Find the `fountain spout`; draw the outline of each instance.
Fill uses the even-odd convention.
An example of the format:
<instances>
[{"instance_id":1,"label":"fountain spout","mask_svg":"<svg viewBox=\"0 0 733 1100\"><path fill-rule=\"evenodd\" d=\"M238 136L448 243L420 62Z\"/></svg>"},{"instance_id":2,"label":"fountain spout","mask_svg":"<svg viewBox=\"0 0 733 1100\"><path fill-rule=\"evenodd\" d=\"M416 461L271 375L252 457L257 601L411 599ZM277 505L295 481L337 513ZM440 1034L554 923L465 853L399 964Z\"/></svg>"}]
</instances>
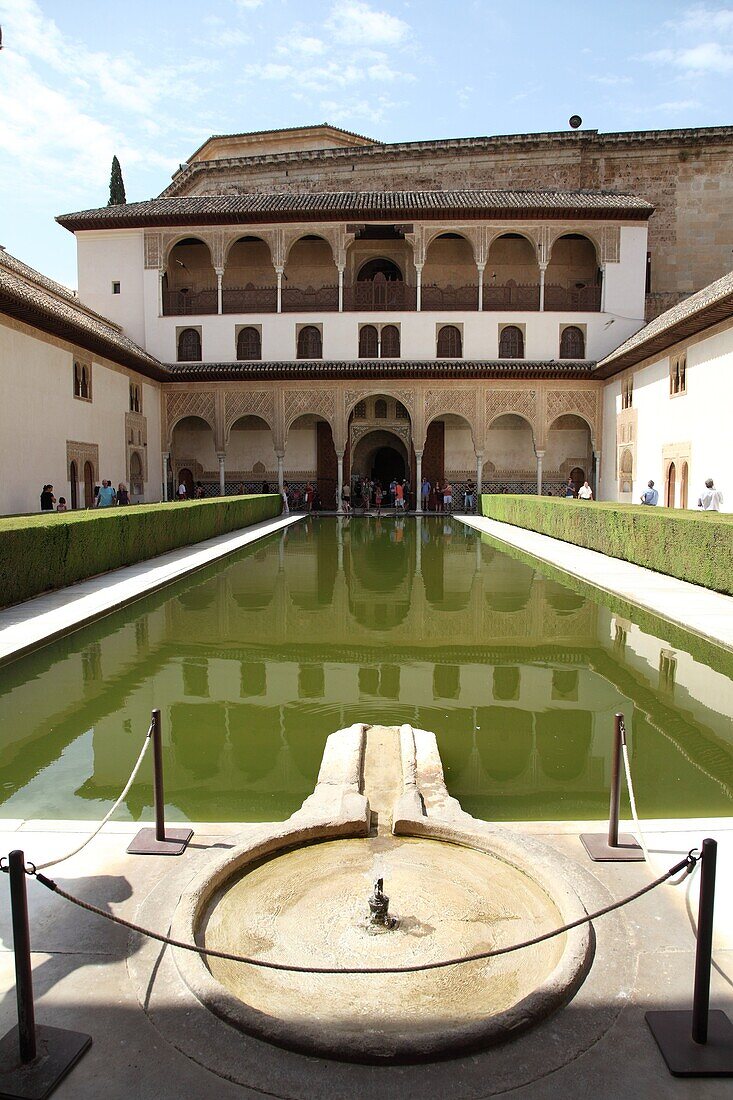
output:
<instances>
[{"instance_id":1,"label":"fountain spout","mask_svg":"<svg viewBox=\"0 0 733 1100\"><path fill-rule=\"evenodd\" d=\"M373 894L368 901L370 912L370 924L373 930L392 930L398 926L398 919L389 915L389 897L383 892L383 878L379 878L375 884Z\"/></svg>"}]
</instances>

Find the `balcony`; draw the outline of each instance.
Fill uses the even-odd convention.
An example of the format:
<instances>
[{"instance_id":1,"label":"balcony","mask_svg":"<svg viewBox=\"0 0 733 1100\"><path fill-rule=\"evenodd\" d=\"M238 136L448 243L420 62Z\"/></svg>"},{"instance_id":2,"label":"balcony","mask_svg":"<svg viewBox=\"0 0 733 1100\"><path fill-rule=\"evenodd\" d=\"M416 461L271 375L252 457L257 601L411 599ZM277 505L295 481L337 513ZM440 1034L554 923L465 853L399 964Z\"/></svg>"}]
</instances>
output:
<instances>
[{"instance_id":1,"label":"balcony","mask_svg":"<svg viewBox=\"0 0 733 1100\"><path fill-rule=\"evenodd\" d=\"M281 294L281 306L282 312L302 312L325 311L331 312L338 311L339 297L337 285L328 285L315 288L311 286L305 288L291 287L283 287Z\"/></svg>"},{"instance_id":2,"label":"balcony","mask_svg":"<svg viewBox=\"0 0 733 1100\"><path fill-rule=\"evenodd\" d=\"M544 306L545 311L564 311L599 312L601 308L601 286L587 285L582 287L568 288L552 285L545 285Z\"/></svg>"},{"instance_id":3,"label":"balcony","mask_svg":"<svg viewBox=\"0 0 733 1100\"><path fill-rule=\"evenodd\" d=\"M195 291L186 289L176 290L162 290L162 304L164 316L184 316L210 314L218 314L218 302L216 287L200 289Z\"/></svg>"},{"instance_id":4,"label":"balcony","mask_svg":"<svg viewBox=\"0 0 733 1100\"><path fill-rule=\"evenodd\" d=\"M277 288L273 286L255 286L252 282L242 287L227 287L222 290L222 313L227 314L252 313L274 313L277 309Z\"/></svg>"},{"instance_id":5,"label":"balcony","mask_svg":"<svg viewBox=\"0 0 733 1100\"><path fill-rule=\"evenodd\" d=\"M499 285L493 283L484 285L483 290L483 310L488 311L538 311L540 307L540 284L518 284L511 280L505 284Z\"/></svg>"},{"instance_id":6,"label":"balcony","mask_svg":"<svg viewBox=\"0 0 733 1100\"><path fill-rule=\"evenodd\" d=\"M372 281L358 281L353 285L344 288L344 311L416 311L416 289L398 280L385 280L376 278Z\"/></svg>"},{"instance_id":7,"label":"balcony","mask_svg":"<svg viewBox=\"0 0 733 1100\"><path fill-rule=\"evenodd\" d=\"M476 285L471 285L456 287L451 286L441 287L435 284L422 285L421 290L421 310L454 311L452 310L473 311L478 310L478 290Z\"/></svg>"}]
</instances>

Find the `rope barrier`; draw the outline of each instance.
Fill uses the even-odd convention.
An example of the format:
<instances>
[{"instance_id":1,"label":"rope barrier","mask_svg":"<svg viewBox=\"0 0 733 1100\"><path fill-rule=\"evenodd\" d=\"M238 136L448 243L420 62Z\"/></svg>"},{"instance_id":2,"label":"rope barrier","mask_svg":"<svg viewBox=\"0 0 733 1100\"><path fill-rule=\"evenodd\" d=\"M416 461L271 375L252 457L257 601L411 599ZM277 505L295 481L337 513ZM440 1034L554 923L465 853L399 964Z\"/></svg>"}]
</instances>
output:
<instances>
[{"instance_id":1,"label":"rope barrier","mask_svg":"<svg viewBox=\"0 0 733 1100\"><path fill-rule=\"evenodd\" d=\"M647 862L649 861L649 853L645 838L642 831L637 812L635 794L632 780L628 749L625 736L623 737L621 745L628 794L632 816L641 849Z\"/></svg>"},{"instance_id":2,"label":"rope barrier","mask_svg":"<svg viewBox=\"0 0 733 1100\"><path fill-rule=\"evenodd\" d=\"M516 944L492 949L456 958L406 966L353 968L343 967L312 967L264 960L202 947L174 939L166 935L143 927L114 914L108 912L65 891L54 881L44 875L31 864L26 869L26 873L35 877L40 884L76 906L132 931L167 945L208 957L268 969L293 973L339 975L379 975L413 973L444 968L494 958L536 945L591 922L640 898L682 871L690 875L700 857L693 848L687 856L655 880L622 899L553 930ZM0 863L1 870L8 869Z\"/></svg>"},{"instance_id":3,"label":"rope barrier","mask_svg":"<svg viewBox=\"0 0 733 1100\"><path fill-rule=\"evenodd\" d=\"M112 807L90 835L85 838L76 848L62 856L38 865L37 870L45 870L65 861L82 851L99 832L115 813L128 794L142 764L143 760L151 742L153 727L152 721L145 736L142 748L136 763L124 788Z\"/></svg>"}]
</instances>

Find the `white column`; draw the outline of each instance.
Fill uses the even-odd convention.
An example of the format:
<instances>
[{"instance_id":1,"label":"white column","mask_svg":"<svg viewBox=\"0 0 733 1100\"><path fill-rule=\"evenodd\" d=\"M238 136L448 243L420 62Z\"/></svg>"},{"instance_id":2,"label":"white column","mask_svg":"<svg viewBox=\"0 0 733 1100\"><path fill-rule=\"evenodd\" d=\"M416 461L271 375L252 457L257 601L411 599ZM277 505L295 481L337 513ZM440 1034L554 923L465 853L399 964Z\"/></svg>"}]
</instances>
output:
<instances>
[{"instance_id":1,"label":"white column","mask_svg":"<svg viewBox=\"0 0 733 1100\"><path fill-rule=\"evenodd\" d=\"M217 312L220 316L223 312L223 295L222 286L224 269L218 267L216 270L217 286Z\"/></svg>"},{"instance_id":2,"label":"white column","mask_svg":"<svg viewBox=\"0 0 733 1100\"><path fill-rule=\"evenodd\" d=\"M159 274L158 283L158 312L159 316L163 316L163 281L165 274L165 270L159 269L158 276Z\"/></svg>"},{"instance_id":3,"label":"white column","mask_svg":"<svg viewBox=\"0 0 733 1100\"><path fill-rule=\"evenodd\" d=\"M599 497L601 478L601 451L593 451L595 460L594 469L594 480L593 487L594 499L598 501Z\"/></svg>"},{"instance_id":4,"label":"white column","mask_svg":"<svg viewBox=\"0 0 733 1100\"><path fill-rule=\"evenodd\" d=\"M476 508L477 514L481 514L480 501L482 490L482 473L484 458L483 453L476 453Z\"/></svg>"},{"instance_id":5,"label":"white column","mask_svg":"<svg viewBox=\"0 0 733 1100\"><path fill-rule=\"evenodd\" d=\"M416 270L416 309L419 313L421 310L421 292L422 264L415 264Z\"/></svg>"},{"instance_id":6,"label":"white column","mask_svg":"<svg viewBox=\"0 0 733 1100\"><path fill-rule=\"evenodd\" d=\"M344 452L337 452L337 493L336 512L341 513L343 509L342 499L343 481L343 464Z\"/></svg>"},{"instance_id":7,"label":"white column","mask_svg":"<svg viewBox=\"0 0 733 1100\"><path fill-rule=\"evenodd\" d=\"M544 312L545 284L545 279L547 264L541 264L539 265L540 273L540 282L539 305L539 310Z\"/></svg>"},{"instance_id":8,"label":"white column","mask_svg":"<svg viewBox=\"0 0 733 1100\"><path fill-rule=\"evenodd\" d=\"M544 450L536 450L537 466L537 495L542 496L542 462L544 455Z\"/></svg>"},{"instance_id":9,"label":"white column","mask_svg":"<svg viewBox=\"0 0 733 1100\"><path fill-rule=\"evenodd\" d=\"M422 462L423 450L415 450L416 462L416 484L415 488L416 496L416 512L418 515L422 514Z\"/></svg>"},{"instance_id":10,"label":"white column","mask_svg":"<svg viewBox=\"0 0 733 1100\"><path fill-rule=\"evenodd\" d=\"M277 456L277 465L278 487L280 492L282 493L284 484L284 452L276 452Z\"/></svg>"},{"instance_id":11,"label":"white column","mask_svg":"<svg viewBox=\"0 0 733 1100\"><path fill-rule=\"evenodd\" d=\"M168 502L168 465L170 456L170 452L162 451L162 465L163 487L163 500Z\"/></svg>"},{"instance_id":12,"label":"white column","mask_svg":"<svg viewBox=\"0 0 733 1100\"><path fill-rule=\"evenodd\" d=\"M225 496L225 453L217 452L217 457L219 465L219 488L220 496Z\"/></svg>"},{"instance_id":13,"label":"white column","mask_svg":"<svg viewBox=\"0 0 733 1100\"><path fill-rule=\"evenodd\" d=\"M606 297L606 264L604 263L600 265L602 282L601 285L601 293L600 312L605 313Z\"/></svg>"},{"instance_id":14,"label":"white column","mask_svg":"<svg viewBox=\"0 0 733 1100\"><path fill-rule=\"evenodd\" d=\"M278 314L282 312L282 280L284 268L280 266L275 268L277 284L277 312Z\"/></svg>"},{"instance_id":15,"label":"white column","mask_svg":"<svg viewBox=\"0 0 733 1100\"><path fill-rule=\"evenodd\" d=\"M478 274L478 304L477 308L480 313L483 309L483 281L485 268L485 264L477 264Z\"/></svg>"},{"instance_id":16,"label":"white column","mask_svg":"<svg viewBox=\"0 0 733 1100\"><path fill-rule=\"evenodd\" d=\"M344 282L344 267L339 265L338 270L338 312L343 312Z\"/></svg>"}]
</instances>

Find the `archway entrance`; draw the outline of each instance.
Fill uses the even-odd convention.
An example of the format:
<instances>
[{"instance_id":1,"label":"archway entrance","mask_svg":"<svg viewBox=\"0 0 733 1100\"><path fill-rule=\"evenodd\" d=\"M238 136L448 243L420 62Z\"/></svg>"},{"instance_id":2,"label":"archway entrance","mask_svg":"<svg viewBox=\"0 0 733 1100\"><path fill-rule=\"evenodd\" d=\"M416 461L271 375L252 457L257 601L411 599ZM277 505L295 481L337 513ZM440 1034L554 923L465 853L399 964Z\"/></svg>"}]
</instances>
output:
<instances>
[{"instance_id":1,"label":"archway entrance","mask_svg":"<svg viewBox=\"0 0 733 1100\"><path fill-rule=\"evenodd\" d=\"M665 503L668 508L675 508L676 474L675 462L671 462L667 473L666 486L666 498Z\"/></svg>"},{"instance_id":2,"label":"archway entrance","mask_svg":"<svg viewBox=\"0 0 733 1100\"><path fill-rule=\"evenodd\" d=\"M78 480L77 463L73 460L70 464L70 472L71 508L75 510L78 508Z\"/></svg>"},{"instance_id":3,"label":"archway entrance","mask_svg":"<svg viewBox=\"0 0 733 1100\"><path fill-rule=\"evenodd\" d=\"M192 472L189 468L184 467L179 470L177 482L175 487L176 497L178 496L178 487L182 482L186 488L186 499L193 499L194 495L194 482Z\"/></svg>"},{"instance_id":4,"label":"archway entrance","mask_svg":"<svg viewBox=\"0 0 733 1100\"><path fill-rule=\"evenodd\" d=\"M85 507L90 508L94 506L94 471L91 463L88 460L84 465L84 491Z\"/></svg>"},{"instance_id":5,"label":"archway entrance","mask_svg":"<svg viewBox=\"0 0 733 1100\"><path fill-rule=\"evenodd\" d=\"M376 429L362 436L354 448L351 466L352 477L356 479L370 478L386 489L393 479L402 480L409 477L409 465L406 445L398 436L387 430Z\"/></svg>"}]
</instances>

